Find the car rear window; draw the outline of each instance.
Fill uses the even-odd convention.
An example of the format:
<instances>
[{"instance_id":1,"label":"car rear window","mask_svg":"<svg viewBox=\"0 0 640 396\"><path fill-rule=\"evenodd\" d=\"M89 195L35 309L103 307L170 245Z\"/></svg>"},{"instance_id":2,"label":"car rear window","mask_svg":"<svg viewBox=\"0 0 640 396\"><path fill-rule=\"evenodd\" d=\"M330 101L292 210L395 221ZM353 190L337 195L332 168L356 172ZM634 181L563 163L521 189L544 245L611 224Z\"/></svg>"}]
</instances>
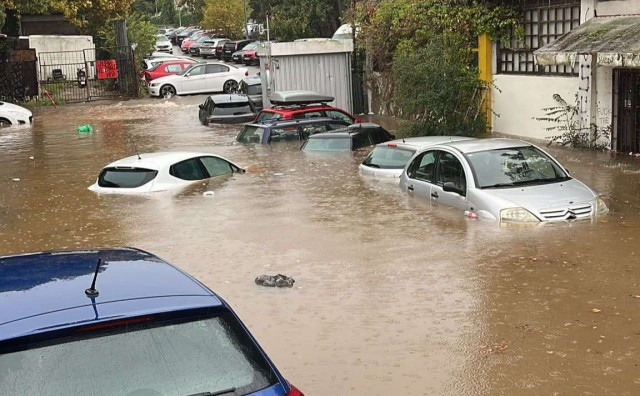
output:
<instances>
[{"instance_id":1,"label":"car rear window","mask_svg":"<svg viewBox=\"0 0 640 396\"><path fill-rule=\"evenodd\" d=\"M239 91L240 93L248 95L257 95L262 94L262 88L261 84L250 85L243 81L240 84Z\"/></svg>"},{"instance_id":2,"label":"car rear window","mask_svg":"<svg viewBox=\"0 0 640 396\"><path fill-rule=\"evenodd\" d=\"M263 138L264 128L254 126L246 125L239 134L236 139L238 142L251 143L261 143Z\"/></svg>"},{"instance_id":3,"label":"car rear window","mask_svg":"<svg viewBox=\"0 0 640 396\"><path fill-rule=\"evenodd\" d=\"M261 111L257 119L258 122L271 121L273 121L278 120L282 118L282 115L278 113L271 112L265 111Z\"/></svg>"},{"instance_id":4,"label":"car rear window","mask_svg":"<svg viewBox=\"0 0 640 396\"><path fill-rule=\"evenodd\" d=\"M272 386L278 382L276 375L246 331L233 315L225 312L218 315L160 322L148 317L136 321L131 319L114 328L102 323L97 330L76 331L64 338L21 346L17 351L11 344L0 352L0 387L4 396L25 395L52 396L69 396L93 394L104 396L141 395L171 395L216 394L224 390L233 395L244 395Z\"/></svg>"},{"instance_id":5,"label":"car rear window","mask_svg":"<svg viewBox=\"0 0 640 396\"><path fill-rule=\"evenodd\" d=\"M249 103L245 102L246 103L231 103L219 104L215 105L213 110L212 115L237 115L249 113L253 113Z\"/></svg>"},{"instance_id":6,"label":"car rear window","mask_svg":"<svg viewBox=\"0 0 640 396\"><path fill-rule=\"evenodd\" d=\"M396 147L378 146L366 157L362 164L367 166L384 169L402 169L413 155L415 151L406 149L401 149Z\"/></svg>"},{"instance_id":7,"label":"car rear window","mask_svg":"<svg viewBox=\"0 0 640 396\"><path fill-rule=\"evenodd\" d=\"M98 178L98 184L101 187L116 188L135 188L144 185L154 179L158 172L155 170L140 168L107 168L103 169Z\"/></svg>"},{"instance_id":8,"label":"car rear window","mask_svg":"<svg viewBox=\"0 0 640 396\"><path fill-rule=\"evenodd\" d=\"M303 147L303 151L336 151L351 150L351 139L348 135L347 137L325 138L311 138L307 140Z\"/></svg>"}]
</instances>

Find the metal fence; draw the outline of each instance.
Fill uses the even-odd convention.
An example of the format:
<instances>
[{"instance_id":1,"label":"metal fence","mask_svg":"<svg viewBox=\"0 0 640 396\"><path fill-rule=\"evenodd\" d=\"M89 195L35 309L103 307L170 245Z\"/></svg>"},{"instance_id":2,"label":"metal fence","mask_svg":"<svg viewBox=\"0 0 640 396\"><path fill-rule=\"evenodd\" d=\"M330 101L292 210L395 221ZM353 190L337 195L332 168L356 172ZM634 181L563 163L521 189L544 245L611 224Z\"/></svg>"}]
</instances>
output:
<instances>
[{"instance_id":1,"label":"metal fence","mask_svg":"<svg viewBox=\"0 0 640 396\"><path fill-rule=\"evenodd\" d=\"M38 58L40 87L42 95L51 96L55 101L70 102L87 101L104 98L125 97L135 97L138 92L138 82L136 66L132 49L128 47L114 47L110 48L95 48L73 51L45 52L40 53Z\"/></svg>"},{"instance_id":2,"label":"metal fence","mask_svg":"<svg viewBox=\"0 0 640 396\"><path fill-rule=\"evenodd\" d=\"M37 70L35 50L31 49L26 49L22 50L0 50L0 100L11 102L21 102L38 96L38 87Z\"/></svg>"},{"instance_id":3,"label":"metal fence","mask_svg":"<svg viewBox=\"0 0 640 396\"><path fill-rule=\"evenodd\" d=\"M368 102L364 82L364 72L361 70L352 70L352 79L353 111L354 114L364 114L369 111L368 106Z\"/></svg>"}]
</instances>

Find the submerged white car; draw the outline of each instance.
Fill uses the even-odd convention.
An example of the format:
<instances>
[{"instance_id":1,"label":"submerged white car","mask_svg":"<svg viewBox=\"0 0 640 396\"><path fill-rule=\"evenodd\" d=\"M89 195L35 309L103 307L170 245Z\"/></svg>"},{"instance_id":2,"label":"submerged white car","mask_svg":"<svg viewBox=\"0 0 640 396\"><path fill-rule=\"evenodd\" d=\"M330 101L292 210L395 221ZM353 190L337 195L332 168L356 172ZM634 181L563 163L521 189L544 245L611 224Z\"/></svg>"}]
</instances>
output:
<instances>
[{"instance_id":1,"label":"submerged white car","mask_svg":"<svg viewBox=\"0 0 640 396\"><path fill-rule=\"evenodd\" d=\"M222 157L208 153L180 152L159 152L136 155L118 160L104 167L98 177L97 181L87 189L97 192L104 193L133 194L155 192L178 189L204 179L235 173L244 173L244 169L232 162Z\"/></svg>"},{"instance_id":2,"label":"submerged white car","mask_svg":"<svg viewBox=\"0 0 640 396\"><path fill-rule=\"evenodd\" d=\"M393 178L397 180L401 175L405 166L411 157L420 149L432 145L445 143L453 141L467 140L474 139L469 137L455 136L426 136L422 137L415 137L400 139L378 144L363 161L359 166L359 173L364 176L379 178Z\"/></svg>"},{"instance_id":3,"label":"submerged white car","mask_svg":"<svg viewBox=\"0 0 640 396\"><path fill-rule=\"evenodd\" d=\"M247 68L238 68L234 66L220 63L200 63L194 65L180 73L155 79L149 84L149 92L151 96L171 97L175 95L217 92L233 93L237 91L239 82L249 74Z\"/></svg>"},{"instance_id":4,"label":"submerged white car","mask_svg":"<svg viewBox=\"0 0 640 396\"><path fill-rule=\"evenodd\" d=\"M0 128L5 127L20 125L27 125L32 124L33 120L33 116L31 111L27 109L17 105L6 102L0 101Z\"/></svg>"},{"instance_id":5,"label":"submerged white car","mask_svg":"<svg viewBox=\"0 0 640 396\"><path fill-rule=\"evenodd\" d=\"M403 191L474 214L479 217L507 222L544 222L591 218L609 212L605 202L598 194L581 182L575 179L551 156L539 148L527 142L513 139L477 139L445 143L424 148L413 156L404 169L400 179L400 186Z\"/></svg>"}]
</instances>

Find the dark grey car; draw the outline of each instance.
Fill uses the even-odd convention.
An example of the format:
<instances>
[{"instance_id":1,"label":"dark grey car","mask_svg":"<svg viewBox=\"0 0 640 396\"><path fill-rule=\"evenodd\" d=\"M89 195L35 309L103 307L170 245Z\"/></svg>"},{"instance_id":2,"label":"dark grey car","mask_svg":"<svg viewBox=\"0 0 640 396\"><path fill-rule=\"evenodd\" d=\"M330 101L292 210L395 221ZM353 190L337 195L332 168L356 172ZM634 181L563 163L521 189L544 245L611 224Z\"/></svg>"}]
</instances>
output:
<instances>
[{"instance_id":1,"label":"dark grey car","mask_svg":"<svg viewBox=\"0 0 640 396\"><path fill-rule=\"evenodd\" d=\"M204 125L208 125L212 123L227 124L243 123L253 121L257 112L251 100L246 95L226 94L213 95L208 97L203 104L199 105L199 116L200 122Z\"/></svg>"},{"instance_id":2,"label":"dark grey car","mask_svg":"<svg viewBox=\"0 0 640 396\"><path fill-rule=\"evenodd\" d=\"M313 118L311 119L302 119L279 121L267 124L259 123L254 123L246 124L236 138L237 142L248 143L258 143L267 144L280 141L302 141L315 134L330 131L344 127L348 125L345 121L339 119L323 118Z\"/></svg>"},{"instance_id":3,"label":"dark grey car","mask_svg":"<svg viewBox=\"0 0 640 396\"><path fill-rule=\"evenodd\" d=\"M238 89L238 93L242 94L247 95L254 104L258 112L263 109L262 86L261 79L259 75L252 75L241 80Z\"/></svg>"}]
</instances>

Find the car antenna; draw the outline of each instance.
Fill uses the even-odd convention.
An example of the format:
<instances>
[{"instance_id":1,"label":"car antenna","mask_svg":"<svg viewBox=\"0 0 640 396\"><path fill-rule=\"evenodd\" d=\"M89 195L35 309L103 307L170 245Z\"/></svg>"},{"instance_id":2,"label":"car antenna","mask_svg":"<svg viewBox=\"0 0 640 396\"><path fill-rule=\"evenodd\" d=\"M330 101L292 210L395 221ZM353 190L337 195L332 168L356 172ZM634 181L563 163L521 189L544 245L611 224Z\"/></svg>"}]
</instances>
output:
<instances>
[{"instance_id":1,"label":"car antenna","mask_svg":"<svg viewBox=\"0 0 640 396\"><path fill-rule=\"evenodd\" d=\"M95 285L97 277L101 262L101 258L98 258L98 259L92 283L90 287L91 288L86 289L85 292L86 296L92 298L97 297L99 293L97 289L95 289Z\"/></svg>"},{"instance_id":2,"label":"car antenna","mask_svg":"<svg viewBox=\"0 0 640 396\"><path fill-rule=\"evenodd\" d=\"M136 146L135 141L134 139L131 139L134 149L134 150L136 154L138 159L141 160L141 158Z\"/></svg>"}]
</instances>

